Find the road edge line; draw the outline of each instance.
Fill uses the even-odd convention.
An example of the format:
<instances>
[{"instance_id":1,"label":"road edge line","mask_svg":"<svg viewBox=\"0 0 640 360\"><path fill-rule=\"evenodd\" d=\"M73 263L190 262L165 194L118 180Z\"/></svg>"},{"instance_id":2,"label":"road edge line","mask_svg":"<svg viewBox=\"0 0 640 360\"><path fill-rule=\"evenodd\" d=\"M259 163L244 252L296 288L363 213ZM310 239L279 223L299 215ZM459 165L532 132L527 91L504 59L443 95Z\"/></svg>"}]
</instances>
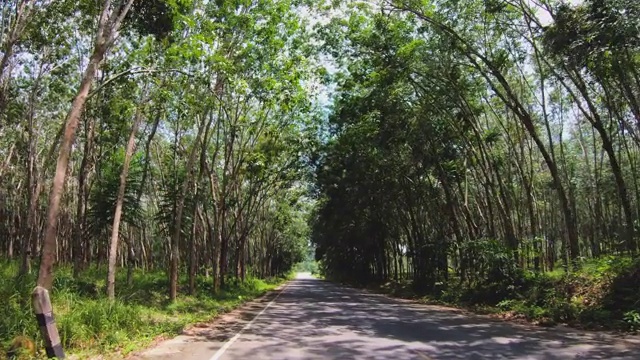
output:
<instances>
[{"instance_id":1,"label":"road edge line","mask_svg":"<svg viewBox=\"0 0 640 360\"><path fill-rule=\"evenodd\" d=\"M275 303L278 298L286 289L291 281L288 281L284 286L276 296L276 297L269 302L255 317L240 330L219 349L216 352L209 360L219 360L224 354L241 336L246 330L250 329L253 324L269 307Z\"/></svg>"}]
</instances>

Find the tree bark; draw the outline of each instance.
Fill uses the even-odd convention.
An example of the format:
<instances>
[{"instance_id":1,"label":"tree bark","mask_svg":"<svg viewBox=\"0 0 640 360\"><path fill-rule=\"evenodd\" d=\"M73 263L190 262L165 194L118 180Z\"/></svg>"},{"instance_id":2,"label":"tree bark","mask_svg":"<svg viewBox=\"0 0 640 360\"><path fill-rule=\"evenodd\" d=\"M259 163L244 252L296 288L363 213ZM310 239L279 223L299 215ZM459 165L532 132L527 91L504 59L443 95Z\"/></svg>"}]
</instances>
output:
<instances>
[{"instance_id":1,"label":"tree bark","mask_svg":"<svg viewBox=\"0 0 640 360\"><path fill-rule=\"evenodd\" d=\"M115 206L110 242L108 263L107 286L107 295L110 301L115 300L115 281L118 241L119 239L119 231L126 188L126 182L128 175L131 160L135 147L135 138L142 119L142 104L140 104L137 109L134 122L130 134L127 145L123 167L120 176L120 180L117 198Z\"/></svg>"},{"instance_id":2,"label":"tree bark","mask_svg":"<svg viewBox=\"0 0 640 360\"><path fill-rule=\"evenodd\" d=\"M71 150L79 120L91 89L93 80L109 48L118 36L118 30L134 0L130 0L116 12L111 13L111 0L105 0L100 17L92 54L84 73L79 87L65 120L64 133L58 156L54 178L50 193L46 227L37 285L49 290L53 283L53 266L56 260L57 234L57 224L61 198L63 193Z\"/></svg>"},{"instance_id":3,"label":"tree bark","mask_svg":"<svg viewBox=\"0 0 640 360\"><path fill-rule=\"evenodd\" d=\"M87 249L82 246L83 238L85 230L86 214L87 186L87 179L90 154L93 147L93 119L85 119L85 130L86 138L84 148L84 152L79 171L78 178L78 192L76 221L76 225L74 233L73 246L73 256L74 254L73 271L74 277L78 276L84 262L85 256L82 251Z\"/></svg>"},{"instance_id":4,"label":"tree bark","mask_svg":"<svg viewBox=\"0 0 640 360\"><path fill-rule=\"evenodd\" d=\"M57 161L56 170L49 198L50 198L47 216L47 221L37 284L50 291L53 283L53 266L56 260L57 226L60 203L63 192L71 149L80 117L85 105L87 97L91 89L93 79L104 57L106 50L104 45L97 44L91 57L82 79L79 89L72 103L71 108L66 118L64 134Z\"/></svg>"},{"instance_id":5,"label":"tree bark","mask_svg":"<svg viewBox=\"0 0 640 360\"><path fill-rule=\"evenodd\" d=\"M195 142L188 155L187 167L188 171L186 179L183 181L176 207L176 213L174 229L171 239L170 270L170 279L169 293L170 301L174 302L177 296L179 261L179 246L181 234L182 220L186 195L194 176L193 166L195 161L196 150L207 122L203 120L199 127Z\"/></svg>"}]
</instances>

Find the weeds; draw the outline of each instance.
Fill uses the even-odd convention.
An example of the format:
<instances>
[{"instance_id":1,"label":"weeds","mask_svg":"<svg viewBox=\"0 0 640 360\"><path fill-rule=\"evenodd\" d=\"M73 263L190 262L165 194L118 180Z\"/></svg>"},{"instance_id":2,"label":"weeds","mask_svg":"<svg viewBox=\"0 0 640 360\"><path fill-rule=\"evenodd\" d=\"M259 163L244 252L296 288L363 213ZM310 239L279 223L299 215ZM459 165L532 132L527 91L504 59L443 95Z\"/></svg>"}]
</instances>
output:
<instances>
[{"instance_id":1,"label":"weeds","mask_svg":"<svg viewBox=\"0 0 640 360\"><path fill-rule=\"evenodd\" d=\"M514 294L499 301L495 306L502 311L534 321L544 321L548 323L567 323L572 325L590 328L604 328L637 331L640 320L640 316L636 317L639 311L640 297L637 290L640 286L640 262L620 257L606 257L583 263L580 271L568 274L559 274L555 272L549 274L525 273L522 284Z\"/></svg>"},{"instance_id":2,"label":"weeds","mask_svg":"<svg viewBox=\"0 0 640 360\"><path fill-rule=\"evenodd\" d=\"M623 319L626 325L628 326L629 330L635 332L640 331L640 312L636 310L632 310L625 313Z\"/></svg>"},{"instance_id":3,"label":"weeds","mask_svg":"<svg viewBox=\"0 0 640 360\"><path fill-rule=\"evenodd\" d=\"M640 261L628 258L611 256L598 259L594 259L583 262L579 271L568 273L557 271L542 273L509 270L509 276L488 276L482 281L464 285L452 272L448 285L420 298L425 303L460 306L484 313L500 313L511 318L519 318L547 325L562 323L593 329L605 329L638 332L640 327ZM392 281L372 289L403 298L414 298L418 297L411 284L411 279L398 282Z\"/></svg>"},{"instance_id":4,"label":"weeds","mask_svg":"<svg viewBox=\"0 0 640 360\"><path fill-rule=\"evenodd\" d=\"M126 269L117 274L117 301L109 302L104 292L106 269L92 267L83 272L78 278L74 278L69 267L61 267L56 270L56 276L51 295L55 316L63 345L67 351L79 353L100 353L116 351L125 354L149 343L158 336L177 334L188 324L207 320L231 309L276 287L284 278L264 280L249 278L243 283L232 283L214 296L211 281L204 277L197 278L197 296L179 296L176 302L169 303L167 293L168 285L165 272L159 271L149 272L135 271L131 287L126 285ZM16 280L18 264L5 262L0 264L0 298L4 304L0 308L0 349L8 347L11 340L18 336L25 336L34 339L38 348L42 348L42 343L30 304L30 294L35 282L35 273Z\"/></svg>"}]
</instances>

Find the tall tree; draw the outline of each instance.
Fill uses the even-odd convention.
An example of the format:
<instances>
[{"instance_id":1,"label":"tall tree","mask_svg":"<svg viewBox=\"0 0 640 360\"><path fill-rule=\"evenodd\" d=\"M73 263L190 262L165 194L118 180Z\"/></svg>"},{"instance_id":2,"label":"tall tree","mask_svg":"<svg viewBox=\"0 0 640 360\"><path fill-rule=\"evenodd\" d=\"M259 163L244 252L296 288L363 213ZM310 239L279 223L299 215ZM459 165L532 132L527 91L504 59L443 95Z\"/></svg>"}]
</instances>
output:
<instances>
[{"instance_id":1,"label":"tall tree","mask_svg":"<svg viewBox=\"0 0 640 360\"><path fill-rule=\"evenodd\" d=\"M107 52L118 38L120 27L134 0L130 0L113 5L111 0L105 0L99 17L96 35L93 45L93 50L83 75L78 89L65 120L64 133L57 160L55 174L49 197L49 207L47 215L47 221L37 284L50 290L53 282L53 265L56 259L56 244L58 216L67 170L72 145L80 117L88 97L95 76Z\"/></svg>"}]
</instances>

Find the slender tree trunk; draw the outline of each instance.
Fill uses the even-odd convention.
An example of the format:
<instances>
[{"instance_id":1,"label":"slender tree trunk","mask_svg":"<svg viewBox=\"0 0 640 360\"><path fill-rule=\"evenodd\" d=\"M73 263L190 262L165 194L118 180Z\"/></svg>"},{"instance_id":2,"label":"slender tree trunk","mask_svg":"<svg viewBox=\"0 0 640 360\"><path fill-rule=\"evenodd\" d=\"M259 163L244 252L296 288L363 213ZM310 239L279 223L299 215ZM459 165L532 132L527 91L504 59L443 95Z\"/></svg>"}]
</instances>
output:
<instances>
[{"instance_id":1,"label":"slender tree trunk","mask_svg":"<svg viewBox=\"0 0 640 360\"><path fill-rule=\"evenodd\" d=\"M227 266L228 244L228 237L225 233L225 222L224 215L226 212L226 210L222 212L219 221L220 226L219 235L220 250L219 253L219 287L224 288L225 284L225 278ZM224 210L224 204L223 207Z\"/></svg>"},{"instance_id":2,"label":"slender tree trunk","mask_svg":"<svg viewBox=\"0 0 640 360\"><path fill-rule=\"evenodd\" d=\"M186 195L190 185L192 183L195 171L193 169L196 151L206 124L207 122L203 120L199 127L195 142L195 143L189 152L187 164L188 173L186 178L183 182L176 206L176 215L174 228L171 240L170 269L170 284L169 291L170 301L174 302L177 296L179 261L179 246L181 234L182 220Z\"/></svg>"},{"instance_id":3,"label":"slender tree trunk","mask_svg":"<svg viewBox=\"0 0 640 360\"><path fill-rule=\"evenodd\" d=\"M135 140L138 129L142 119L142 103L138 107L127 144L124 162L120 176L120 180L115 208L110 241L108 264L107 285L107 295L110 301L115 300L115 283L116 267L119 233L122 211L126 188L126 183L129 171L131 159L135 148Z\"/></svg>"},{"instance_id":4,"label":"slender tree trunk","mask_svg":"<svg viewBox=\"0 0 640 360\"><path fill-rule=\"evenodd\" d=\"M578 266L575 261L579 254L579 243L576 219L563 184L561 175L556 165L538 134L534 121L526 107L521 103L516 94L500 69L493 61L483 54L452 28L417 10L406 6L398 6L399 10L411 12L421 19L437 28L459 42L459 47L461 51L487 82L494 92L509 109L513 111L534 141L542 155L550 171L559 199L564 218L567 234L568 252L574 266ZM495 82L496 80L500 86L498 86Z\"/></svg>"},{"instance_id":5,"label":"slender tree trunk","mask_svg":"<svg viewBox=\"0 0 640 360\"><path fill-rule=\"evenodd\" d=\"M36 246L39 225L38 224L38 219L37 208L39 195L41 191L42 185L38 178L40 177L35 174L35 163L30 162L35 159L30 159L29 182L28 190L29 192L29 208L27 216L27 228L25 234L24 246L22 248L22 260L20 274L26 274L31 272L31 258L35 255L34 253ZM31 184L31 181L35 181L35 184Z\"/></svg>"},{"instance_id":6,"label":"slender tree trunk","mask_svg":"<svg viewBox=\"0 0 640 360\"><path fill-rule=\"evenodd\" d=\"M196 248L197 244L196 237L197 236L198 204L195 204L194 208L193 213L192 227L190 237L189 256L189 269L188 273L189 287L188 291L190 295L195 295L196 288L195 284L196 284L197 254L198 249ZM197 199L197 185L194 194Z\"/></svg>"},{"instance_id":7,"label":"slender tree trunk","mask_svg":"<svg viewBox=\"0 0 640 360\"><path fill-rule=\"evenodd\" d=\"M15 144L12 144L7 153L7 155L1 167L0 168L0 177L4 176L4 174L8 168L11 163L12 158L15 150Z\"/></svg>"},{"instance_id":8,"label":"slender tree trunk","mask_svg":"<svg viewBox=\"0 0 640 360\"><path fill-rule=\"evenodd\" d=\"M83 240L85 229L86 218L85 217L86 211L87 189L87 180L89 161L93 147L93 119L85 119L85 132L86 138L84 146L84 152L79 171L78 178L78 187L77 204L76 223L73 242L74 256L73 269L74 277L77 277L82 267L86 256L82 251L87 249L83 245Z\"/></svg>"},{"instance_id":9,"label":"slender tree trunk","mask_svg":"<svg viewBox=\"0 0 640 360\"><path fill-rule=\"evenodd\" d=\"M219 292L220 282L220 268L219 264L221 253L220 248L222 243L222 239L220 215L223 205L218 196L219 194L219 184L216 176L206 161L205 161L203 165L208 176L210 189L213 201L214 208L213 221L213 225L211 223L209 215L207 215L207 222L210 227L209 234L212 244L212 255L213 277L212 275L214 293ZM207 207L205 207L205 212L207 211Z\"/></svg>"},{"instance_id":10,"label":"slender tree trunk","mask_svg":"<svg viewBox=\"0 0 640 360\"><path fill-rule=\"evenodd\" d=\"M60 202L63 192L69 159L76 129L82 112L92 85L93 79L104 57L106 51L106 47L97 45L84 74L78 91L72 103L71 108L66 118L64 134L58 157L54 179L49 198L50 198L45 234L43 245L40 267L37 283L38 285L50 290L53 282L53 266L56 260L57 227Z\"/></svg>"},{"instance_id":11,"label":"slender tree trunk","mask_svg":"<svg viewBox=\"0 0 640 360\"><path fill-rule=\"evenodd\" d=\"M53 283L53 266L56 260L57 236L57 226L60 203L64 188L69 159L78 123L91 89L93 80L108 49L113 43L117 37L119 28L134 0L130 0L116 12L111 12L111 0L106 0L101 13L93 51L84 73L79 87L65 120L64 135L59 152L52 187L50 192L46 226L37 285L50 290Z\"/></svg>"},{"instance_id":12,"label":"slender tree trunk","mask_svg":"<svg viewBox=\"0 0 640 360\"><path fill-rule=\"evenodd\" d=\"M9 61L13 55L13 49L19 43L28 22L28 20L34 7L34 0L25 0L15 3L15 17L12 22L9 16L1 22L5 23L9 23L12 25L8 30L5 37L5 41L2 45L2 56L0 59L0 115L4 112L6 103L5 98L6 84L4 81L4 72L9 64ZM4 16L9 14L3 13L5 14L0 14Z\"/></svg>"},{"instance_id":13,"label":"slender tree trunk","mask_svg":"<svg viewBox=\"0 0 640 360\"><path fill-rule=\"evenodd\" d=\"M133 272L135 267L137 267L137 258L135 250L133 241L134 237L134 230L132 226L127 227L128 232L127 241L127 247L128 251L127 258L127 271L126 282L127 286L131 286L133 279Z\"/></svg>"},{"instance_id":14,"label":"slender tree trunk","mask_svg":"<svg viewBox=\"0 0 640 360\"><path fill-rule=\"evenodd\" d=\"M145 149L144 164L141 181L141 185L138 191L137 196L137 202L140 202L144 191L143 190L145 186L148 177L148 173L150 161L150 147L153 140L157 131L158 126L160 121L160 111L157 112L152 128L151 132L149 135L145 144Z\"/></svg>"},{"instance_id":15,"label":"slender tree trunk","mask_svg":"<svg viewBox=\"0 0 640 360\"><path fill-rule=\"evenodd\" d=\"M586 103L589 113L583 106L579 105L578 107L599 135L602 141L602 146L609 159L610 166L616 183L616 188L625 219L625 224L622 238L628 251L632 254L637 253L637 245L635 239L634 218L626 184L619 163L619 157L615 152L611 138L600 115L596 106L587 89L586 82L581 76L579 71L568 69L565 65L564 69ZM562 83L570 94L577 102L579 100L576 94L563 81ZM607 88L604 81L599 81L603 86L605 93Z\"/></svg>"}]
</instances>

